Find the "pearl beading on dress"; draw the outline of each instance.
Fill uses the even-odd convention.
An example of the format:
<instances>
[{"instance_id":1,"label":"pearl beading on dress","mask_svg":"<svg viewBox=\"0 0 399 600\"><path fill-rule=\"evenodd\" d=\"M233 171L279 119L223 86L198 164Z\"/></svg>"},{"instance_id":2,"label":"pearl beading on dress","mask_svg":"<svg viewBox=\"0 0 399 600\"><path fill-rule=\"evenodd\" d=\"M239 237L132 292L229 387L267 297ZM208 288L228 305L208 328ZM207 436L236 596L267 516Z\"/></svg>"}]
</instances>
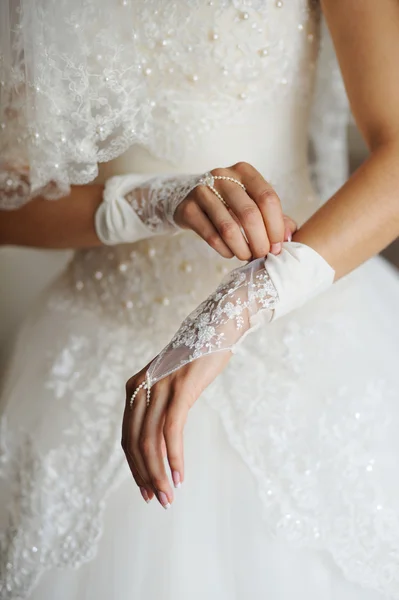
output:
<instances>
[{"instance_id":1,"label":"pearl beading on dress","mask_svg":"<svg viewBox=\"0 0 399 600\"><path fill-rule=\"evenodd\" d=\"M1 154L7 165L29 164L29 156L37 158L30 163L29 182L12 180L16 173L7 168L0 176L1 202L8 208L25 203L31 193L55 197L67 195L69 184L84 184L95 179L99 164L121 154L134 143L142 144L156 157L178 164L188 143L195 148L199 136L225 124L242 122L250 105L259 104L266 107L275 101L276 93L281 100L295 85L295 101L306 103L310 93L317 48L317 27L320 10L316 3L292 0L289 10L281 10L282 2L273 0L245 2L241 8L228 0L219 0L207 4L194 0L183 3L160 3L156 0L148 0L143 7L140 2L128 2L115 7L111 23L108 10L90 0L84 6L79 16L69 14L68 2L59 2L54 24L45 10L38 18L37 35L29 53L22 52L24 28L17 22L13 28L15 55L20 57L0 81L4 97L13 99L2 104L0 110L0 126L2 130ZM67 68L56 44L50 54L41 50L48 42L42 36L42 31L56 32L61 25L63 32L63 44L75 49ZM23 101L45 116L45 123L27 124ZM200 71L194 56L203 56L203 67ZM26 72L40 74L32 81L26 81ZM181 26L176 36L176 17L177 9ZM276 28L267 26L271 19L276 21ZM35 68L28 68L24 61L32 61ZM284 42L289 31L291 36L289 45ZM195 32L189 26L194 19L196 26ZM89 45L82 41L87 39L94 41ZM301 69L303 62L311 68ZM234 37L228 34L233 27Z\"/></svg>"}]
</instances>

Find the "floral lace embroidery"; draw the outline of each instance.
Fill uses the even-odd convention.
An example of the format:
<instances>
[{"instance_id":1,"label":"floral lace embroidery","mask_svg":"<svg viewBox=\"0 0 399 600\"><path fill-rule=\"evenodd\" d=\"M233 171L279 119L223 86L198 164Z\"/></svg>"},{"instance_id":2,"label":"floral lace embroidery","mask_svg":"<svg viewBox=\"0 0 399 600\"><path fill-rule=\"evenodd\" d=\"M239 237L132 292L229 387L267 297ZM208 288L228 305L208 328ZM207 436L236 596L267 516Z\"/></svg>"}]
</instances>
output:
<instances>
[{"instance_id":1,"label":"floral lace embroidery","mask_svg":"<svg viewBox=\"0 0 399 600\"><path fill-rule=\"evenodd\" d=\"M39 396L46 397L49 403L44 405L42 417L49 427L54 406L63 425L57 436L57 441L44 448L44 439L34 439L29 432L10 425L6 417L1 419L0 466L2 498L8 505L8 522L4 523L0 533L0 600L14 600L28 597L42 572L53 567L78 567L94 557L97 544L101 534L104 508L108 495L129 474L120 447L120 428L124 394L123 385L133 370L141 367L141 358L154 356L154 346L143 334L135 343L137 356L127 364L126 350L131 344L131 331L125 327L110 326L89 311L81 310L78 315L68 311L69 325L64 331L59 327L56 338L40 350L49 356L45 376L41 382ZM56 314L63 320L65 306L61 303L56 307L54 295L51 304L43 307L47 315ZM28 348L33 332L29 330L19 343ZM61 285L59 292L66 296Z\"/></svg>"},{"instance_id":2,"label":"floral lace embroidery","mask_svg":"<svg viewBox=\"0 0 399 600\"><path fill-rule=\"evenodd\" d=\"M84 184L93 180L98 172L98 163L113 159L134 144L141 144L155 156L178 166L188 147L194 148L200 137L223 124L243 124L252 105L270 106L278 99L289 98L295 88L295 103L306 104L310 101L318 48L319 6L307 0L290 0L289 7L273 0L217 0L206 3L199 0L172 2L149 0L143 3L132 0L114 3L111 18L109 2L96 0L59 0L55 11L51 0L42 0L40 12L34 4L18 1L1 3L0 22L4 27L0 40L0 110L1 198L3 208L14 208L35 195L41 194L53 198L68 194L70 184ZM22 167L29 171L29 195L25 185L10 182Z\"/></svg>"},{"instance_id":3,"label":"floral lace embroidery","mask_svg":"<svg viewBox=\"0 0 399 600\"><path fill-rule=\"evenodd\" d=\"M148 368L147 374L150 385L183 366L205 355L216 351L229 350L234 352L236 347L254 326L253 319L259 312L273 309L278 301L278 295L264 265L265 259L261 257L231 271L211 295L198 306L183 322L171 341L162 351Z\"/></svg>"},{"instance_id":4,"label":"floral lace embroidery","mask_svg":"<svg viewBox=\"0 0 399 600\"><path fill-rule=\"evenodd\" d=\"M145 174L129 174L111 177L106 180L102 201L95 213L95 227L97 235L105 246L114 246L123 243L130 243L164 234L172 235L178 233L181 229L174 220L174 213L179 204L184 200L193 188L202 183L202 175L156 175L149 178Z\"/></svg>"},{"instance_id":5,"label":"floral lace embroidery","mask_svg":"<svg viewBox=\"0 0 399 600\"><path fill-rule=\"evenodd\" d=\"M203 174L198 175L183 175L171 177L159 176L151 178L139 187L128 192L125 197L145 225L154 233L164 233L168 231L175 231L181 228L175 223L174 214L178 206L197 185L201 185Z\"/></svg>"}]
</instances>

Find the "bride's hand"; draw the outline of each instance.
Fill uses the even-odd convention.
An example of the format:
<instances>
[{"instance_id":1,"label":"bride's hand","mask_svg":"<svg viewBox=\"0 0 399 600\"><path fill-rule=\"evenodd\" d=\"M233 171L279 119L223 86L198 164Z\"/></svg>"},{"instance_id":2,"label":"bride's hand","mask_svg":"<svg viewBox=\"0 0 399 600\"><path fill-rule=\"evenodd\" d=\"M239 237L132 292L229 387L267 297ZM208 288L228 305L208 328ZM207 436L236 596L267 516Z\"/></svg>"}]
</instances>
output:
<instances>
[{"instance_id":1,"label":"bride's hand","mask_svg":"<svg viewBox=\"0 0 399 600\"><path fill-rule=\"evenodd\" d=\"M231 177L241 182L245 186L246 192L238 184L228 180L215 180L215 187L230 208L226 207L207 185L197 185L178 206L174 214L174 220L181 228L192 229L223 257L228 258L235 256L241 260L264 257L269 251L277 255L281 250L281 243L287 239L288 235L294 233L296 227L294 222L283 214L280 200L274 189L253 166L245 162L239 162L229 168L217 168L210 171L212 175ZM241 229L245 232L245 237Z\"/></svg>"},{"instance_id":2,"label":"bride's hand","mask_svg":"<svg viewBox=\"0 0 399 600\"><path fill-rule=\"evenodd\" d=\"M175 487L179 487L184 479L183 433L189 410L204 390L226 366L232 355L229 350L204 356L182 367L170 375L162 379L151 387L151 401L147 408L146 403L146 391L141 388L130 409L130 398L137 386L145 380L145 375L150 363L126 383L126 401L122 429L122 446L134 478L141 491L143 498L148 502L155 494L162 505L167 509L173 500L173 492L165 467L164 458L167 457Z\"/></svg>"}]
</instances>

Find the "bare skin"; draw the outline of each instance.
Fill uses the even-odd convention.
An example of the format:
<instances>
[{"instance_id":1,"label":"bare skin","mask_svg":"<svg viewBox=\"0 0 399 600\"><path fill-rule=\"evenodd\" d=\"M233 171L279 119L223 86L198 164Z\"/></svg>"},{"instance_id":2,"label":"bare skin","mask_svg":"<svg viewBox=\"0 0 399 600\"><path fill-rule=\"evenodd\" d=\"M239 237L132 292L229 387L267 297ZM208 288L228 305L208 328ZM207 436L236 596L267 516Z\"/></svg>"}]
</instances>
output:
<instances>
[{"instance_id":1,"label":"bare skin","mask_svg":"<svg viewBox=\"0 0 399 600\"><path fill-rule=\"evenodd\" d=\"M399 3L395 0L383 0L377 3L373 0L320 0L333 39L355 120L370 150L370 157L330 199L294 234L293 239L314 248L335 270L337 280L383 249L399 235L399 86L398 69L399 45ZM155 494L161 504L166 507L173 502L173 491L165 470L163 456L167 456L169 466L175 481L184 482L183 430L190 409L204 390L226 366L231 357L229 351L202 358L187 365L154 385L151 391L151 405L146 408L144 391L137 395L132 412L128 406L131 393L144 379L148 365L128 381L122 432L122 445L135 480L145 500L150 500Z\"/></svg>"}]
</instances>

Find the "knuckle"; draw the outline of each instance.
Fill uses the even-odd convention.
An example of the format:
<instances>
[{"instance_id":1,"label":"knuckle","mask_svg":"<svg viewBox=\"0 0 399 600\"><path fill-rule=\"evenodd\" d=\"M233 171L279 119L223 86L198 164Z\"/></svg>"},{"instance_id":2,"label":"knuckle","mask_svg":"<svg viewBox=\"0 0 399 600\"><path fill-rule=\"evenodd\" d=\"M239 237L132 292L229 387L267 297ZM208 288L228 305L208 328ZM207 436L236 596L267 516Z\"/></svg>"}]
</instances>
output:
<instances>
[{"instance_id":1,"label":"knuckle","mask_svg":"<svg viewBox=\"0 0 399 600\"><path fill-rule=\"evenodd\" d=\"M226 248L222 248L219 253L225 258L228 259L230 259L234 257L234 254L230 249Z\"/></svg>"},{"instance_id":2,"label":"knuckle","mask_svg":"<svg viewBox=\"0 0 399 600\"><path fill-rule=\"evenodd\" d=\"M279 198L276 193L272 188L267 188L260 192L260 193L257 199L257 203L264 206L280 206L280 202Z\"/></svg>"},{"instance_id":3,"label":"knuckle","mask_svg":"<svg viewBox=\"0 0 399 600\"><path fill-rule=\"evenodd\" d=\"M256 222L261 216L258 209L255 205L247 205L242 208L240 212L240 216L243 221L249 224L252 224Z\"/></svg>"},{"instance_id":4,"label":"knuckle","mask_svg":"<svg viewBox=\"0 0 399 600\"><path fill-rule=\"evenodd\" d=\"M226 168L221 167L217 167L213 169L209 172L214 176L221 176L226 175Z\"/></svg>"},{"instance_id":5,"label":"knuckle","mask_svg":"<svg viewBox=\"0 0 399 600\"><path fill-rule=\"evenodd\" d=\"M239 230L237 225L236 225L234 221L230 220L226 221L222 221L219 226L220 234L225 238L230 239L236 235Z\"/></svg>"},{"instance_id":6,"label":"knuckle","mask_svg":"<svg viewBox=\"0 0 399 600\"><path fill-rule=\"evenodd\" d=\"M168 451L168 461L173 470L177 470L180 471L182 463L181 456L179 456L177 452L172 451Z\"/></svg>"},{"instance_id":7,"label":"knuckle","mask_svg":"<svg viewBox=\"0 0 399 600\"><path fill-rule=\"evenodd\" d=\"M166 421L164 425L163 431L165 436L168 437L172 437L176 436L179 432L179 428L178 423L175 419L170 421Z\"/></svg>"},{"instance_id":8,"label":"knuckle","mask_svg":"<svg viewBox=\"0 0 399 600\"><path fill-rule=\"evenodd\" d=\"M182 217L186 220L189 220L193 218L195 214L196 210L196 205L194 201L192 200L188 200L190 201L183 201L180 208L180 213Z\"/></svg>"},{"instance_id":9,"label":"knuckle","mask_svg":"<svg viewBox=\"0 0 399 600\"><path fill-rule=\"evenodd\" d=\"M146 436L145 436L141 438L140 437L139 446L140 451L143 455L147 456L151 454L153 449L153 444L150 438Z\"/></svg>"},{"instance_id":10,"label":"knuckle","mask_svg":"<svg viewBox=\"0 0 399 600\"><path fill-rule=\"evenodd\" d=\"M165 478L158 475L156 475L151 478L152 479L152 483L155 488L161 490L166 488L164 487L168 487L168 483L166 479Z\"/></svg>"},{"instance_id":11,"label":"knuckle","mask_svg":"<svg viewBox=\"0 0 399 600\"><path fill-rule=\"evenodd\" d=\"M193 204L197 204L199 202L197 201L203 202L207 200L210 190L208 190L207 186L202 184L201 185L197 185L190 193L191 199Z\"/></svg>"},{"instance_id":12,"label":"knuckle","mask_svg":"<svg viewBox=\"0 0 399 600\"><path fill-rule=\"evenodd\" d=\"M240 260L249 260L252 256L251 252L248 249L247 253L246 251L241 251L241 250L236 252L236 257Z\"/></svg>"},{"instance_id":13,"label":"knuckle","mask_svg":"<svg viewBox=\"0 0 399 600\"><path fill-rule=\"evenodd\" d=\"M215 247L220 245L220 237L218 234L214 233L213 233L206 237L207 244L208 243L211 247Z\"/></svg>"},{"instance_id":14,"label":"knuckle","mask_svg":"<svg viewBox=\"0 0 399 600\"><path fill-rule=\"evenodd\" d=\"M253 254L254 258L261 258L267 255L270 249L270 244L266 245L259 246L254 250Z\"/></svg>"},{"instance_id":15,"label":"knuckle","mask_svg":"<svg viewBox=\"0 0 399 600\"><path fill-rule=\"evenodd\" d=\"M245 161L239 161L233 165L232 168L235 171L239 173L244 173L242 174L248 173L252 170L252 166L247 162Z\"/></svg>"}]
</instances>

